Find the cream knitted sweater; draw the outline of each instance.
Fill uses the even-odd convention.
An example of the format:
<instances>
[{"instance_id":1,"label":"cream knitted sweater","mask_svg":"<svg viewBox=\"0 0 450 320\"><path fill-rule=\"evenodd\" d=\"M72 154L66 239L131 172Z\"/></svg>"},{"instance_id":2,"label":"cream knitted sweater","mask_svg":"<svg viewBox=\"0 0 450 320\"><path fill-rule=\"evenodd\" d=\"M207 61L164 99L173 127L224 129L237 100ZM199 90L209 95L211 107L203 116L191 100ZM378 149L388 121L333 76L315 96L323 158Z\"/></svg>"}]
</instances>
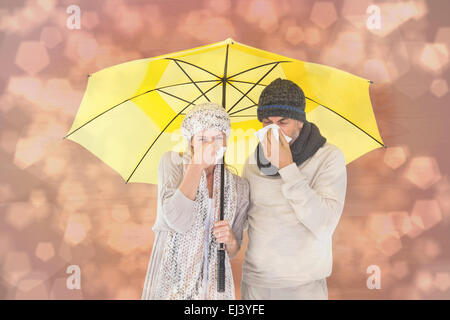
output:
<instances>
[{"instance_id":1,"label":"cream knitted sweater","mask_svg":"<svg viewBox=\"0 0 450 320\"><path fill-rule=\"evenodd\" d=\"M249 285L272 288L290 287L330 276L332 269L332 235L337 225L343 210L347 184L346 163L343 152L336 146L327 142L313 155L299 166L293 163L279 170L280 176L276 177L264 176L257 167L254 151L247 159L243 171L243 177L247 179L250 185L250 205L246 227L248 227L248 244L243 265L242 281Z\"/></svg>"}]
</instances>

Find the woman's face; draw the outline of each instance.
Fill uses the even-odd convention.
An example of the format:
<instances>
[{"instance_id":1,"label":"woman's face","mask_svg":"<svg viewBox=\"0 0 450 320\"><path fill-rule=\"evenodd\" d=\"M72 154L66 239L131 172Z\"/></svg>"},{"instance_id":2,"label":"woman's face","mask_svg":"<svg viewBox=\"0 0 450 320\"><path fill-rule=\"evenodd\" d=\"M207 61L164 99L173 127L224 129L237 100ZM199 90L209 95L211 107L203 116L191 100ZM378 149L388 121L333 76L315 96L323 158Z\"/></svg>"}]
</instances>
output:
<instances>
[{"instance_id":1,"label":"woman's face","mask_svg":"<svg viewBox=\"0 0 450 320\"><path fill-rule=\"evenodd\" d=\"M194 161L206 161L211 163L217 163L218 159L216 158L220 153L219 149L226 146L226 137L225 133L217 130L212 129L208 129L197 133L191 139L191 146L194 156L196 153L198 158L200 156L204 160L197 159Z\"/></svg>"},{"instance_id":2,"label":"woman's face","mask_svg":"<svg viewBox=\"0 0 450 320\"><path fill-rule=\"evenodd\" d=\"M201 150L201 148L205 148L209 145L213 144L216 151L222 146L226 147L226 138L225 133L214 129L207 129L202 131L195 134L191 139L191 146L196 150Z\"/></svg>"}]
</instances>

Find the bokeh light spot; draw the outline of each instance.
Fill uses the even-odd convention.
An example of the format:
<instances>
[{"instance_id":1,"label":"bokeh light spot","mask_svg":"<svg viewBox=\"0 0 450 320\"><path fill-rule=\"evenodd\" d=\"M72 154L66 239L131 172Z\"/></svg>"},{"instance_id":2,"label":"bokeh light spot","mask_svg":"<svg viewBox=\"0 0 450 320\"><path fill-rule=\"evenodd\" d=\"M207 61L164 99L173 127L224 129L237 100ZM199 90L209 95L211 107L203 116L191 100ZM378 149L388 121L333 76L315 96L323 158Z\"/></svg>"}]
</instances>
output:
<instances>
[{"instance_id":1,"label":"bokeh light spot","mask_svg":"<svg viewBox=\"0 0 450 320\"><path fill-rule=\"evenodd\" d=\"M391 168L395 170L396 169L403 165L406 161L408 156L408 150L406 146L396 146L394 147L390 147L385 150L384 157L384 163Z\"/></svg>"},{"instance_id":2,"label":"bokeh light spot","mask_svg":"<svg viewBox=\"0 0 450 320\"><path fill-rule=\"evenodd\" d=\"M54 257L55 253L53 245L51 242L39 242L36 248L35 253L36 256L43 261L47 261Z\"/></svg>"},{"instance_id":3,"label":"bokeh light spot","mask_svg":"<svg viewBox=\"0 0 450 320\"><path fill-rule=\"evenodd\" d=\"M427 189L441 179L440 171L437 163L435 159L431 157L422 156L418 156L413 158L410 163L405 174L408 180L419 188L423 189Z\"/></svg>"},{"instance_id":4,"label":"bokeh light spot","mask_svg":"<svg viewBox=\"0 0 450 320\"><path fill-rule=\"evenodd\" d=\"M434 79L430 87L430 91L431 91L433 95L438 96L436 97L441 98L448 93L448 84L446 80L442 78L440 79Z\"/></svg>"},{"instance_id":5,"label":"bokeh light spot","mask_svg":"<svg viewBox=\"0 0 450 320\"><path fill-rule=\"evenodd\" d=\"M25 41L20 44L18 49L15 61L16 65L29 74L34 75L48 66L50 62L50 59L48 55L47 50L44 44L38 41Z\"/></svg>"},{"instance_id":6,"label":"bokeh light spot","mask_svg":"<svg viewBox=\"0 0 450 320\"><path fill-rule=\"evenodd\" d=\"M442 216L440 208L436 200L417 200L414 205L413 209L411 213L411 219L413 223L422 228L426 230L431 228L442 220Z\"/></svg>"},{"instance_id":7,"label":"bokeh light spot","mask_svg":"<svg viewBox=\"0 0 450 320\"><path fill-rule=\"evenodd\" d=\"M310 20L323 29L325 29L335 22L337 19L337 15L335 6L332 1L322 1L318 2L314 2L313 8L312 8Z\"/></svg>"},{"instance_id":8,"label":"bokeh light spot","mask_svg":"<svg viewBox=\"0 0 450 320\"><path fill-rule=\"evenodd\" d=\"M41 33L40 37L40 41L44 43L46 47L50 49L55 47L56 46L62 41L62 37L61 33L58 28L54 27L44 27Z\"/></svg>"}]
</instances>

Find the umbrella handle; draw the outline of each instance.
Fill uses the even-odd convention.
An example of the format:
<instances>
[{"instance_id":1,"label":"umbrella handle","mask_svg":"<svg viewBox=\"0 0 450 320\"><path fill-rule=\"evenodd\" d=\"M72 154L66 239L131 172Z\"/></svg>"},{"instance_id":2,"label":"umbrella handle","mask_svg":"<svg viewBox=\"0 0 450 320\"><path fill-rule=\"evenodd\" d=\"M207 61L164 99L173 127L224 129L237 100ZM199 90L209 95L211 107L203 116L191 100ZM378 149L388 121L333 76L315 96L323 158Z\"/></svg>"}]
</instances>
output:
<instances>
[{"instance_id":1,"label":"umbrella handle","mask_svg":"<svg viewBox=\"0 0 450 320\"><path fill-rule=\"evenodd\" d=\"M225 250L224 245L225 244L221 243L217 253L218 259L218 269L217 288L218 292L224 292L225 290Z\"/></svg>"},{"instance_id":2,"label":"umbrella handle","mask_svg":"<svg viewBox=\"0 0 450 320\"><path fill-rule=\"evenodd\" d=\"M217 265L218 269L217 286L217 292L225 292L225 244L220 242L217 254L218 258ZM224 220L224 164L224 160L225 156L223 155L221 166L221 183L220 206L220 220Z\"/></svg>"}]
</instances>

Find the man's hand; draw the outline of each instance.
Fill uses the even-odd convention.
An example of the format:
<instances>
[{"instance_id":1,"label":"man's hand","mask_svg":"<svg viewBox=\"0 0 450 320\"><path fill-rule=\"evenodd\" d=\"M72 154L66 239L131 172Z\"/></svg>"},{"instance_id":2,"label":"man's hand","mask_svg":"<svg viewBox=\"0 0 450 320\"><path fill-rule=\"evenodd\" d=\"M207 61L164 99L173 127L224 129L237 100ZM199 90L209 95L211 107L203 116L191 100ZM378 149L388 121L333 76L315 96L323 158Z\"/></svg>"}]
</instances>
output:
<instances>
[{"instance_id":1,"label":"man's hand","mask_svg":"<svg viewBox=\"0 0 450 320\"><path fill-rule=\"evenodd\" d=\"M262 144L263 146L263 150L267 159L275 166L279 169L281 169L290 164L293 163L293 159L289 144L286 140L282 132L279 132L279 136L280 142L277 142L274 136L271 127L267 132L264 139Z\"/></svg>"}]
</instances>

